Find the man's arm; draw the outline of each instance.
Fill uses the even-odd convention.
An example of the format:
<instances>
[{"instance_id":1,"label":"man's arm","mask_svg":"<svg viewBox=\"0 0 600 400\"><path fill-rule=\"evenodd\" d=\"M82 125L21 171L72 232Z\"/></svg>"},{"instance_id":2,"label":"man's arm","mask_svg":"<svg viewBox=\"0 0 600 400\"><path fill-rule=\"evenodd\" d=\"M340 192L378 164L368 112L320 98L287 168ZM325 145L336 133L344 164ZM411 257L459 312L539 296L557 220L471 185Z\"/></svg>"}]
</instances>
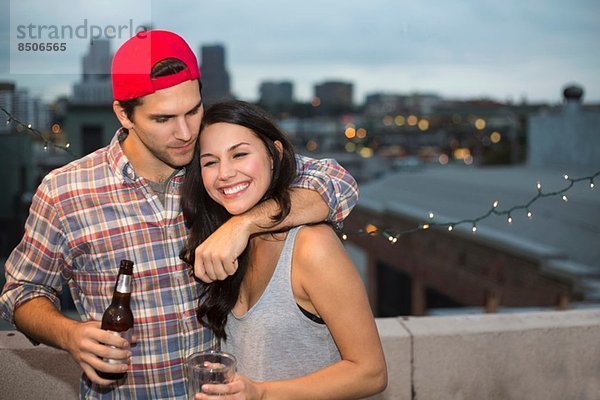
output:
<instances>
[{"instance_id":1,"label":"man's arm","mask_svg":"<svg viewBox=\"0 0 600 400\"><path fill-rule=\"evenodd\" d=\"M231 218L195 249L195 276L207 283L217 280L223 280L229 276L234 274L238 267L237 258L245 249L251 236L255 234L279 230L299 225L323 221L328 216L329 208L317 191L299 188L290 189L291 210L287 217L279 224L273 225L270 216L275 215L279 212L279 207L274 200L264 201L245 213Z\"/></svg>"},{"instance_id":2,"label":"man's arm","mask_svg":"<svg viewBox=\"0 0 600 400\"><path fill-rule=\"evenodd\" d=\"M16 307L14 314L14 322L18 329L26 335L39 342L69 352L73 358L80 366L90 380L101 385L108 385L115 381L100 378L94 369L106 372L119 373L128 370L128 361L131 355L128 342L120 337L100 328L101 323L97 321L80 322L70 319L59 312L51 301L44 297L36 297ZM106 362L101 358L108 358L122 361L126 364L114 364Z\"/></svg>"},{"instance_id":3,"label":"man's arm","mask_svg":"<svg viewBox=\"0 0 600 400\"><path fill-rule=\"evenodd\" d=\"M119 372L122 366L106 363L101 358L107 355L114 359L127 360L130 349L113 349L109 346L123 347L123 340L101 329L99 321L79 322L69 319L60 313L58 294L64 282L63 277L64 257L68 245L63 233L62 226L55 204L50 177L41 184L33 198L29 216L26 222L24 236L5 262L6 283L0 298L0 313L3 318L10 322L31 339L54 347L68 351L93 382L104 384L113 382L100 379L93 368L108 372Z\"/></svg>"},{"instance_id":4,"label":"man's arm","mask_svg":"<svg viewBox=\"0 0 600 400\"><path fill-rule=\"evenodd\" d=\"M237 271L237 258L246 247L251 235L288 228L295 226L323 221L328 219L339 227L344 217L348 215L358 200L358 187L353 177L334 160L316 160L297 155L298 177L290 190L291 206L290 214L279 224L273 225L270 217L280 212L276 201L270 200L261 203L245 213L231 218L195 249L195 276L205 282L211 282L215 280L223 280Z\"/></svg>"},{"instance_id":5,"label":"man's arm","mask_svg":"<svg viewBox=\"0 0 600 400\"><path fill-rule=\"evenodd\" d=\"M324 159L318 160L299 155L296 157L298 172L298 177L292 186L315 190L319 193L323 201L327 204L329 211L327 219L334 224L336 228L340 228L344 219L347 217L358 201L359 191L357 183L351 175L333 159Z\"/></svg>"}]
</instances>

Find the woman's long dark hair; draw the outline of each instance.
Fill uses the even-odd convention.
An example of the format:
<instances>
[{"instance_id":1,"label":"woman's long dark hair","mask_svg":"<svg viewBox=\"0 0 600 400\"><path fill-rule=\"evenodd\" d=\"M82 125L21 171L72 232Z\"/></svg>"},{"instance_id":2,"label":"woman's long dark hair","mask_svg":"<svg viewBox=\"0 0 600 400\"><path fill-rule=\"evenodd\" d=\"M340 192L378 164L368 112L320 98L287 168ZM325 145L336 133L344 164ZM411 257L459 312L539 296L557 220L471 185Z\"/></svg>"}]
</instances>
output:
<instances>
[{"instance_id":1,"label":"woman's long dark hair","mask_svg":"<svg viewBox=\"0 0 600 400\"><path fill-rule=\"evenodd\" d=\"M279 213L271 217L273 225L282 222L290 212L291 204L289 189L296 175L296 165L294 149L287 137L274 123L268 115L260 109L248 103L240 101L229 101L215 104L206 111L203 117L200 131L215 123L230 123L248 128L263 142L273 162L272 178L263 200L274 199L279 207ZM202 182L199 155L199 138L193 160L187 168L182 190L182 207L187 226L190 231L188 240L180 255L182 259L193 266L195 259L194 249L231 217L224 207L213 200L208 194ZM233 308L237 301L241 284L249 265L248 246L238 259L238 269L233 275L224 280L206 284L201 294L197 310L197 317L202 324L211 329L218 338L226 339L225 326L228 314ZM283 150L281 154L275 146L274 141L281 142Z\"/></svg>"}]
</instances>

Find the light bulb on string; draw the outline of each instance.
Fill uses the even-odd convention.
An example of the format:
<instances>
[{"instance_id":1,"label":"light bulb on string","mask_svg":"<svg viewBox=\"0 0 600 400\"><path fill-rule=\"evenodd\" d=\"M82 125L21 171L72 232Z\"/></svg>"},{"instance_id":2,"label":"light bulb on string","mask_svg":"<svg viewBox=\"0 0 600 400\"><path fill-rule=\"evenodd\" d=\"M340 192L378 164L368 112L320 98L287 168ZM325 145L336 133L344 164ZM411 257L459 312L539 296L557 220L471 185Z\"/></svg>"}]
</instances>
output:
<instances>
[{"instance_id":1,"label":"light bulb on string","mask_svg":"<svg viewBox=\"0 0 600 400\"><path fill-rule=\"evenodd\" d=\"M32 124L28 124L27 127L29 129L33 128L32 127Z\"/></svg>"},{"instance_id":2,"label":"light bulb on string","mask_svg":"<svg viewBox=\"0 0 600 400\"><path fill-rule=\"evenodd\" d=\"M348 239L347 233L346 235L345 232L342 236L342 240L344 240L344 241Z\"/></svg>"},{"instance_id":3,"label":"light bulb on string","mask_svg":"<svg viewBox=\"0 0 600 400\"><path fill-rule=\"evenodd\" d=\"M472 227L472 232L475 233L476 233L477 229L477 227L475 223L474 223Z\"/></svg>"},{"instance_id":4,"label":"light bulb on string","mask_svg":"<svg viewBox=\"0 0 600 400\"><path fill-rule=\"evenodd\" d=\"M565 194L564 196L563 194L562 199L565 203L568 202L568 198Z\"/></svg>"},{"instance_id":5,"label":"light bulb on string","mask_svg":"<svg viewBox=\"0 0 600 400\"><path fill-rule=\"evenodd\" d=\"M67 149L70 147L70 143L67 143L65 146L66 150Z\"/></svg>"},{"instance_id":6,"label":"light bulb on string","mask_svg":"<svg viewBox=\"0 0 600 400\"><path fill-rule=\"evenodd\" d=\"M542 189L541 182L539 181L537 181L536 187L539 193L540 191L541 193L541 187Z\"/></svg>"},{"instance_id":7,"label":"light bulb on string","mask_svg":"<svg viewBox=\"0 0 600 400\"><path fill-rule=\"evenodd\" d=\"M507 220L508 224L512 224L513 220L512 221L512 217L509 213Z\"/></svg>"},{"instance_id":8,"label":"light bulb on string","mask_svg":"<svg viewBox=\"0 0 600 400\"><path fill-rule=\"evenodd\" d=\"M499 202L497 199L496 202L495 200L492 206L494 210L495 209L498 207L499 203Z\"/></svg>"},{"instance_id":9,"label":"light bulb on string","mask_svg":"<svg viewBox=\"0 0 600 400\"><path fill-rule=\"evenodd\" d=\"M528 209L527 210L527 215L528 219L530 219L531 220L533 216L532 212Z\"/></svg>"},{"instance_id":10,"label":"light bulb on string","mask_svg":"<svg viewBox=\"0 0 600 400\"><path fill-rule=\"evenodd\" d=\"M453 229L453 225L449 225L447 229L448 229L448 230L450 233Z\"/></svg>"},{"instance_id":11,"label":"light bulb on string","mask_svg":"<svg viewBox=\"0 0 600 400\"><path fill-rule=\"evenodd\" d=\"M434 217L434 213L430 211L428 215L429 217L429 219L433 219Z\"/></svg>"},{"instance_id":12,"label":"light bulb on string","mask_svg":"<svg viewBox=\"0 0 600 400\"><path fill-rule=\"evenodd\" d=\"M564 178L565 180L569 180L569 176L566 174L565 173Z\"/></svg>"},{"instance_id":13,"label":"light bulb on string","mask_svg":"<svg viewBox=\"0 0 600 400\"><path fill-rule=\"evenodd\" d=\"M422 227L423 230L425 230L429 229L430 225L428 224L423 224Z\"/></svg>"},{"instance_id":14,"label":"light bulb on string","mask_svg":"<svg viewBox=\"0 0 600 400\"><path fill-rule=\"evenodd\" d=\"M590 189L594 189L594 185L595 187L594 183L593 178L590 178L590 185L589 183Z\"/></svg>"}]
</instances>

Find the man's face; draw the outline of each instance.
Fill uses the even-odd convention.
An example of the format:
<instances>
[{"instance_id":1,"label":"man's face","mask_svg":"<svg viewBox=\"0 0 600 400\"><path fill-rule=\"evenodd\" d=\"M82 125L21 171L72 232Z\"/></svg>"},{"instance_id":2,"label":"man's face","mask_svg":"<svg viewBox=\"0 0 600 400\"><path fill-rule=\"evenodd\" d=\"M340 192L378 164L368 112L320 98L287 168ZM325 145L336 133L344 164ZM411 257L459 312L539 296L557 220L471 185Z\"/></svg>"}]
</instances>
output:
<instances>
[{"instance_id":1,"label":"man's face","mask_svg":"<svg viewBox=\"0 0 600 400\"><path fill-rule=\"evenodd\" d=\"M198 137L203 111L199 89L198 80L184 82L172 87L158 91L142 98L142 104L135 108L130 127L126 126L130 132L124 143L124 148L128 157L138 172L150 171L150 177L147 173L142 175L152 180L158 180L152 176L163 174L169 175L175 169L185 166L192 160L195 144Z\"/></svg>"}]
</instances>

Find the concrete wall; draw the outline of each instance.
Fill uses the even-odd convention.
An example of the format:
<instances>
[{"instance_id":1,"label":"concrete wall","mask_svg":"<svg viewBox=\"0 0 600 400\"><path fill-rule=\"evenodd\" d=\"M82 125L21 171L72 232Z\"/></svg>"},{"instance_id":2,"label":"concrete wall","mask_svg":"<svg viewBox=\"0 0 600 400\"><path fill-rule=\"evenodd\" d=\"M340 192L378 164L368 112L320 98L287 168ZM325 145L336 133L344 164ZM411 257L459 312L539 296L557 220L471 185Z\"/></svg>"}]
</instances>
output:
<instances>
[{"instance_id":1,"label":"concrete wall","mask_svg":"<svg viewBox=\"0 0 600 400\"><path fill-rule=\"evenodd\" d=\"M492 400L496 399L561 400L567 399L596 400L600 398L600 309L570 311L461 316L390 318L377 320L388 364L389 384L385 392L372 398L376 400L420 400L429 399ZM79 369L66 353L43 346L35 348L19 333L5 331L0 333L0 399L65 399L76 398Z\"/></svg>"},{"instance_id":2,"label":"concrete wall","mask_svg":"<svg viewBox=\"0 0 600 400\"><path fill-rule=\"evenodd\" d=\"M528 163L535 166L556 165L574 165L596 167L600 167L600 113L596 112L583 110L579 104L569 103L564 106L560 113L554 114L543 114L532 116L528 121Z\"/></svg>"}]
</instances>

